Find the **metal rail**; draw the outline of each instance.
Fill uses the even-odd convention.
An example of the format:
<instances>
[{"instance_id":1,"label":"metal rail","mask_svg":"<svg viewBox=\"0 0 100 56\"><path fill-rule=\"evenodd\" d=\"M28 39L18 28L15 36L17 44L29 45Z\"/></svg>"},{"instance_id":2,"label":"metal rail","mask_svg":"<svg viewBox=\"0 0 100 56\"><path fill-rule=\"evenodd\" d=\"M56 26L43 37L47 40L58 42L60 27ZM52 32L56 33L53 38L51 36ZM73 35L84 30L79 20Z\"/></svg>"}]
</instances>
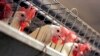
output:
<instances>
[{"instance_id":1,"label":"metal rail","mask_svg":"<svg viewBox=\"0 0 100 56\"><path fill-rule=\"evenodd\" d=\"M0 31L8 35L12 36L12 38L19 40L19 41L24 43L28 45L41 51L44 47L44 44L36 40L22 32L19 31L6 24L5 23L0 21ZM46 53L52 56L63 56L63 54L61 54L61 53L56 51L48 46L46 47L47 49Z\"/></svg>"},{"instance_id":2,"label":"metal rail","mask_svg":"<svg viewBox=\"0 0 100 56\"><path fill-rule=\"evenodd\" d=\"M47 18L45 19L48 19L54 24L60 25L57 21L52 19L53 18L48 15L45 15L46 12L40 11L38 8L34 7L37 9L38 13L39 13L43 16ZM96 50L99 54L100 52L98 49L99 48L95 48L97 47L91 45L93 50ZM81 37L81 36L80 35L80 37ZM85 39L85 41L86 41L86 40Z\"/></svg>"},{"instance_id":3,"label":"metal rail","mask_svg":"<svg viewBox=\"0 0 100 56\"><path fill-rule=\"evenodd\" d=\"M35 2L35 4L33 3L34 6L37 6L35 7L39 14L41 14L44 18L43 22L46 18L47 19L54 24L58 25L62 25L76 32L79 37L83 40L84 39L89 42L90 42L91 46L92 46L92 50L94 50L98 52L99 53L100 53L100 49L95 46L94 44L95 44L95 40L99 39L100 39L99 36L100 38L100 34L86 23L82 20L70 10L66 9L61 3L55 0L56 1L52 0L49 0L51 1L48 3L44 4L44 3L43 1L49 2L47 0L42 0L40 1L40 5L37 5ZM18 40L23 42L39 50L42 50L45 45L41 43L34 39L33 39L25 34L24 33L20 33L20 32L7 25L2 22L0 22L0 31L2 31L7 34L13 36L13 38L18 39ZM55 56L62 56L62 54L58 52L57 52L51 48L50 49L47 45L47 50L49 50L45 53L50 54L52 54L52 56L54 55ZM94 41L93 43L92 43L85 38L88 37L91 39L89 40L93 39ZM91 36L86 35L90 33L91 32L93 32L93 35ZM32 44L37 44L33 46ZM50 2L52 1L52 3L50 3ZM92 36L94 35L96 35L96 36ZM9 34L12 33L14 34ZM37 1L39 0L35 0ZM93 38L95 37L95 39ZM98 44L100 44L99 42ZM27 41L29 42L26 42Z\"/></svg>"},{"instance_id":4,"label":"metal rail","mask_svg":"<svg viewBox=\"0 0 100 56\"><path fill-rule=\"evenodd\" d=\"M86 39L86 37L93 38L93 37L89 36L87 34L89 34L89 33L94 32L95 34L92 34L98 36L98 37L93 36L95 37L94 42L95 40L100 39L100 33L97 32L96 30L93 29L91 26L90 26L85 22L82 19L80 19L81 18L74 14L73 12L70 11L70 10L65 8L60 2L57 1L54 1L54 0L50 0L53 1L52 3L49 2L49 3L44 3L44 1L46 1L47 2L46 0L41 0L41 1L39 1L37 0L38 3L40 4L37 4L35 3L35 6L38 7L38 11L44 12L43 13L41 13L44 17L47 17L47 19L50 19L51 20L51 22L56 23L57 24L65 25L66 27L72 28L73 27L73 28L76 27L77 28L78 32L75 32L78 33L79 36L80 36L81 39L85 33L86 36L84 38L86 41L89 41ZM95 51L97 50L100 53L100 50L99 47L95 46L94 44L91 44L93 46L93 48ZM67 20L67 22L69 22L69 24L72 24L72 26L69 26L62 22ZM57 10L62 11L62 10L66 12L65 14L64 13L58 13ZM79 30L81 26L80 24L84 25L82 27L81 31ZM78 22L75 23L74 26L73 26L73 22L75 22L77 20ZM88 28L88 31L87 32L84 31ZM73 31L76 31L76 29L72 29ZM56 7L58 7L59 4L60 8L56 8ZM69 19L68 19L68 15L70 15ZM73 19L72 18L75 18L75 20L73 21ZM56 20L53 22L52 19ZM69 22L68 20L71 20L71 22ZM55 7L55 9L52 9L52 7L54 8ZM64 9L61 9L61 8L64 8ZM98 42L99 45L100 43ZM63 16L62 14L64 14ZM81 35L83 33L83 35ZM33 2L34 3L34 1ZM51 6L53 6L51 7ZM48 10L50 10L48 11ZM64 16L66 16L64 17ZM80 22L78 23L78 22ZM92 43L90 42L90 43ZM49 6L48 6L49 5ZM67 19L66 19L67 18ZM80 32L79 32L80 31ZM78 32L79 32L79 33Z\"/></svg>"}]
</instances>

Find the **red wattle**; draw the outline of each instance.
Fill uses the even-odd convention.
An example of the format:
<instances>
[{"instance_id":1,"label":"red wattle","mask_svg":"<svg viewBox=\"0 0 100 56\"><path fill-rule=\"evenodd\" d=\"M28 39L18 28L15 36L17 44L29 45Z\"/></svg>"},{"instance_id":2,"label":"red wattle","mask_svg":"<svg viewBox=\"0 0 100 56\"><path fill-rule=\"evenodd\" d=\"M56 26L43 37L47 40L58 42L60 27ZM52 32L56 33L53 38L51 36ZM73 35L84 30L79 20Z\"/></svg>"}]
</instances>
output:
<instances>
[{"instance_id":1,"label":"red wattle","mask_svg":"<svg viewBox=\"0 0 100 56\"><path fill-rule=\"evenodd\" d=\"M24 30L27 26L28 23L26 22L20 22L20 31L24 31Z\"/></svg>"},{"instance_id":2,"label":"red wattle","mask_svg":"<svg viewBox=\"0 0 100 56\"><path fill-rule=\"evenodd\" d=\"M56 44L58 43L58 38L54 36L53 38L52 36L52 42Z\"/></svg>"}]
</instances>

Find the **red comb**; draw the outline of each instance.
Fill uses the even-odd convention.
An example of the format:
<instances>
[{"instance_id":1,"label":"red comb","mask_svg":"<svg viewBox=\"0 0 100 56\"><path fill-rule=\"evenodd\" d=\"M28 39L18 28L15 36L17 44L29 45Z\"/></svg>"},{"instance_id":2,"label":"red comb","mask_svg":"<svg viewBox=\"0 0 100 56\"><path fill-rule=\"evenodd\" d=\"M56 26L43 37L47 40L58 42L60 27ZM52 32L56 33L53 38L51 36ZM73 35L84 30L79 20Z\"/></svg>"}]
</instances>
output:
<instances>
[{"instance_id":1,"label":"red comb","mask_svg":"<svg viewBox=\"0 0 100 56\"><path fill-rule=\"evenodd\" d=\"M63 40L62 43L72 42L76 42L74 41L78 39L78 38L75 34L74 32L70 31L68 35L66 37L65 35L65 39L63 36Z\"/></svg>"},{"instance_id":2,"label":"red comb","mask_svg":"<svg viewBox=\"0 0 100 56\"><path fill-rule=\"evenodd\" d=\"M61 27L61 34L65 36L67 36L69 34L70 30L62 26Z\"/></svg>"},{"instance_id":3,"label":"red comb","mask_svg":"<svg viewBox=\"0 0 100 56\"><path fill-rule=\"evenodd\" d=\"M23 7L22 7L18 10L23 11L27 14L26 15L27 19L25 20L29 20L28 21L35 17L36 9L33 7L31 7L27 9Z\"/></svg>"}]
</instances>

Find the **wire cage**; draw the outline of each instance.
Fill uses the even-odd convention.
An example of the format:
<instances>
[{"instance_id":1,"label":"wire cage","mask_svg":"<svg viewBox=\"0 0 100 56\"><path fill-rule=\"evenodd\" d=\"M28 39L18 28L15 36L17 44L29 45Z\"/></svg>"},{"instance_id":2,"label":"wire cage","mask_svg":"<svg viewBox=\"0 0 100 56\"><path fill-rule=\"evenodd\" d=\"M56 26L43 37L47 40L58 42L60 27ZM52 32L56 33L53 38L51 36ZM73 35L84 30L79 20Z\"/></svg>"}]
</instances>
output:
<instances>
[{"instance_id":1,"label":"wire cage","mask_svg":"<svg viewBox=\"0 0 100 56\"><path fill-rule=\"evenodd\" d=\"M53 24L53 25L57 25L57 26L61 25L75 33L79 38L80 39L79 42L88 42L89 45L90 43L91 49L92 50L87 53L83 54L83 56L100 56L100 41L99 43L100 37L99 39L100 35L100 34L91 27L86 23L78 17L78 12L76 8L72 8L70 11L69 9L64 7L59 1L55 0L30 0L32 1L27 1L29 2L33 5L37 12L36 13L34 19L31 20L31 22L28 27L25 28L23 32L28 35L27 37L29 36L40 42L43 42L41 43L45 45L44 46L41 50L46 53L50 55L51 55L51 53L48 53L48 48L47 48L48 46L52 48L50 49L54 48L52 49L58 52L64 54L62 53L63 49L64 47L65 49L65 45L58 46L61 44L55 44L51 43L49 38L49 40L48 41L47 36L50 36L50 32L51 32L50 28L48 29L49 26ZM16 3L16 2L11 3L14 4L13 8L13 12L12 16L9 21L8 24L11 26L15 28L17 27L14 27L16 25L13 26L11 25L13 21L16 17L17 12L18 12L20 7L21 7L20 5L22 1L20 0ZM73 53L71 53L74 45L74 42L70 49L68 53L65 55L62 56L71 56L71 55L74 56L74 55L71 54ZM1 29L2 29L3 25L1 23L0 25L2 26ZM50 43L51 44L47 44L47 42L50 42ZM17 28L17 29L16 33L17 32L19 28ZM25 36L27 35L23 36L23 39ZM48 56L46 55L42 54L45 56ZM0 30L0 31L4 31L3 30ZM56 56L54 55L52 54L53 55L51 56ZM9 25L8 27L10 29ZM34 41L32 40L31 40L29 41ZM40 53L37 54L40 55ZM61 56L60 53L59 56ZM14 22L16 22L15 20ZM34 38L33 36L34 34Z\"/></svg>"}]
</instances>

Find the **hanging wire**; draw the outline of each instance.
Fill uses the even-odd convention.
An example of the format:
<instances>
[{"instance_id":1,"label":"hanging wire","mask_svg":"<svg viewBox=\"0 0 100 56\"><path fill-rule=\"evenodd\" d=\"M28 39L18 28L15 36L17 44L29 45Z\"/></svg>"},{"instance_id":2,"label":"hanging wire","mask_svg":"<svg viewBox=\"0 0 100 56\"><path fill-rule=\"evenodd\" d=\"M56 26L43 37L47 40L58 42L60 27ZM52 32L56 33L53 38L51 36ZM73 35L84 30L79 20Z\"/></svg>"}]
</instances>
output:
<instances>
[{"instance_id":1,"label":"hanging wire","mask_svg":"<svg viewBox=\"0 0 100 56\"><path fill-rule=\"evenodd\" d=\"M84 35L82 39L81 37L81 41L84 42L84 38L85 38L88 32L88 27L86 27L86 30ZM78 51L80 51L79 47L80 48L79 46ZM84 55L83 54L83 56L84 56Z\"/></svg>"},{"instance_id":2,"label":"hanging wire","mask_svg":"<svg viewBox=\"0 0 100 56\"><path fill-rule=\"evenodd\" d=\"M65 23L67 21L66 19ZM86 34L87 33L83 34L86 35ZM70 16L70 13L69 14ZM56 13L56 15L57 15L57 14ZM80 32L80 31L79 30L79 32Z\"/></svg>"},{"instance_id":3,"label":"hanging wire","mask_svg":"<svg viewBox=\"0 0 100 56\"><path fill-rule=\"evenodd\" d=\"M44 55L46 54L42 52L44 51L45 52L47 51L45 51L44 50L46 50L46 43L42 50L42 51L38 53L34 56L37 56L41 54L43 53L44 56L46 56ZM38 31L35 38L36 40L39 34L42 29L42 26L41 26ZM44 22L45 21L47 13L46 15L45 13L45 16L43 20L41 21ZM42 4L39 6L41 6L39 10L40 12L41 10ZM41 1L43 2L44 0ZM49 12L49 9L48 10ZM38 15L38 14L37 13L37 15Z\"/></svg>"},{"instance_id":4,"label":"hanging wire","mask_svg":"<svg viewBox=\"0 0 100 56\"><path fill-rule=\"evenodd\" d=\"M88 27L86 27L85 33L83 37L84 38L85 38L88 32Z\"/></svg>"},{"instance_id":5,"label":"hanging wire","mask_svg":"<svg viewBox=\"0 0 100 56\"><path fill-rule=\"evenodd\" d=\"M77 18L78 15L78 10L76 8L72 8L69 12L67 18L64 23L65 25L68 20L69 15L70 17L70 12L76 11L76 15L77 15L76 17ZM78 19L76 19L75 19L74 23L76 23L76 20ZM65 16L66 16L66 15L65 14ZM74 25L74 24L73 23L73 25ZM72 28L73 28L73 27L72 26Z\"/></svg>"},{"instance_id":6,"label":"hanging wire","mask_svg":"<svg viewBox=\"0 0 100 56\"><path fill-rule=\"evenodd\" d=\"M71 27L72 30L73 28L76 23L76 18L78 17L75 17L75 20ZM63 47L62 46L60 53L64 47L64 44ZM74 45L74 42L73 45L71 48L72 49ZM67 38L64 39L67 40Z\"/></svg>"},{"instance_id":7,"label":"hanging wire","mask_svg":"<svg viewBox=\"0 0 100 56\"><path fill-rule=\"evenodd\" d=\"M46 37L45 36L43 41L45 42ZM48 14L49 12L51 10L48 10ZM55 17L58 15L56 13ZM54 21L56 19L54 18L53 18ZM52 43L49 45L52 46ZM58 45L55 45L54 50L55 48L55 47ZM58 8L57 11L59 10ZM49 7L49 9L50 9L50 8Z\"/></svg>"},{"instance_id":8,"label":"hanging wire","mask_svg":"<svg viewBox=\"0 0 100 56\"><path fill-rule=\"evenodd\" d=\"M94 45L95 47L95 42L97 39L96 35L97 36L95 33L93 38L94 38L93 46Z\"/></svg>"},{"instance_id":9,"label":"hanging wire","mask_svg":"<svg viewBox=\"0 0 100 56\"><path fill-rule=\"evenodd\" d=\"M51 9L51 10L59 12L59 10L63 9L62 8L58 8L56 9ZM52 19L53 20L55 20L57 15L60 13L56 13ZM54 1L55 3L53 4L58 5L59 5L59 3ZM52 42L50 45L51 48L52 44ZM56 46L57 45L55 45L54 50ZM55 4L56 3L58 4ZM52 6L53 6L53 5L52 4Z\"/></svg>"},{"instance_id":10,"label":"hanging wire","mask_svg":"<svg viewBox=\"0 0 100 56\"><path fill-rule=\"evenodd\" d=\"M88 27L86 27L86 29L85 33L83 37L85 37L88 32ZM68 56L69 56L74 45L74 42L69 53L68 52ZM83 39L85 38L81 38L81 42ZM80 34L81 29L79 32ZM79 48L78 51L80 51ZM83 27L83 22L82 25Z\"/></svg>"},{"instance_id":11,"label":"hanging wire","mask_svg":"<svg viewBox=\"0 0 100 56\"><path fill-rule=\"evenodd\" d=\"M76 34L79 35L80 34L83 27L83 24L81 24L79 32Z\"/></svg>"},{"instance_id":12,"label":"hanging wire","mask_svg":"<svg viewBox=\"0 0 100 56\"><path fill-rule=\"evenodd\" d=\"M61 5L59 7L59 11L61 12L57 13L62 16L64 16L61 18L61 23L64 18L63 17L65 17L66 13L66 10L65 12L66 8ZM63 15L63 14L64 14L65 15Z\"/></svg>"},{"instance_id":13,"label":"hanging wire","mask_svg":"<svg viewBox=\"0 0 100 56\"><path fill-rule=\"evenodd\" d=\"M36 12L34 19L31 20L31 24L30 22L31 25L32 21L35 21L33 20L38 18L37 17L39 13L40 12ZM31 26L28 31L29 34L31 30L31 27L34 28Z\"/></svg>"},{"instance_id":14,"label":"hanging wire","mask_svg":"<svg viewBox=\"0 0 100 56\"><path fill-rule=\"evenodd\" d=\"M90 38L93 39L93 43L91 43L93 47L94 45L95 47L95 41L97 41L97 36L96 38L97 35L94 31L92 35L94 37ZM93 56L96 56L96 52L97 54L96 50L93 54Z\"/></svg>"},{"instance_id":15,"label":"hanging wire","mask_svg":"<svg viewBox=\"0 0 100 56\"><path fill-rule=\"evenodd\" d=\"M75 19L73 25L72 23L71 29L71 31L76 23L76 18L78 17L73 18ZM65 44L64 43L60 51L61 52L64 47ZM67 39L68 38L65 38L65 42ZM73 11L72 9L71 11ZM69 17L69 14L68 15ZM68 18L67 17L67 19L68 19ZM67 21L66 20L66 22L67 22ZM65 24L64 23L64 25L65 25ZM73 45L74 45L74 44L73 43ZM72 47L73 49L73 46Z\"/></svg>"},{"instance_id":16,"label":"hanging wire","mask_svg":"<svg viewBox=\"0 0 100 56\"><path fill-rule=\"evenodd\" d=\"M55 20L57 15L59 14L57 13L56 13L53 18L53 20ZM54 47L55 50L57 45L57 43ZM58 13L59 10L60 9L56 10ZM50 46L51 47L53 43L51 43Z\"/></svg>"},{"instance_id":17,"label":"hanging wire","mask_svg":"<svg viewBox=\"0 0 100 56\"><path fill-rule=\"evenodd\" d=\"M46 14L45 15L45 16L49 14L48 13L50 10L50 8L49 8ZM43 21L45 21L46 17L45 17ZM45 39L46 37L43 38ZM43 42L44 41L46 40L43 40ZM50 6L51 8L51 5ZM47 32L46 31L46 33L47 33Z\"/></svg>"},{"instance_id":18,"label":"hanging wire","mask_svg":"<svg viewBox=\"0 0 100 56\"><path fill-rule=\"evenodd\" d=\"M49 12L50 8L48 9L48 12ZM45 21L45 19L43 21ZM40 30L38 32L39 33ZM38 37L38 34L37 34ZM47 16L45 15L45 16ZM40 28L40 29L42 29ZM45 18L46 18L46 17Z\"/></svg>"},{"instance_id":19,"label":"hanging wire","mask_svg":"<svg viewBox=\"0 0 100 56\"><path fill-rule=\"evenodd\" d=\"M84 39L87 35L89 29L88 28L87 26L86 29L86 30L84 35L82 39L81 40L83 43L84 41ZM80 51L80 49L77 50ZM79 48L80 48L80 47L79 46ZM83 56L84 56L84 55L83 54Z\"/></svg>"},{"instance_id":20,"label":"hanging wire","mask_svg":"<svg viewBox=\"0 0 100 56\"><path fill-rule=\"evenodd\" d=\"M54 18L54 20L59 13L59 15L62 14L66 15L66 12L64 13L61 11L66 9L62 7L64 6L60 6L60 8L56 10L59 12L60 10L61 12L56 14ZM57 46L57 43L54 47L55 50ZM56 1L56 3L60 3L58 2ZM52 46L52 42L51 45L49 46ZM62 18L61 18L60 19L64 19ZM62 21L63 20L61 20L61 21Z\"/></svg>"},{"instance_id":21,"label":"hanging wire","mask_svg":"<svg viewBox=\"0 0 100 56\"><path fill-rule=\"evenodd\" d=\"M45 21L46 17L46 15L48 15L49 10L50 12L50 7L45 15L45 17L43 21ZM48 44L45 44L45 45L42 51L47 52L46 51L46 46ZM44 39L43 37L42 41L45 42L47 34L45 34ZM42 26L39 28L38 34L37 32L36 39L38 36ZM45 53L42 55L45 56ZM40 54L39 52L38 55ZM45 33L47 33L46 31ZM50 6L51 8L51 5ZM44 51L44 50L45 50L45 51Z\"/></svg>"},{"instance_id":22,"label":"hanging wire","mask_svg":"<svg viewBox=\"0 0 100 56\"><path fill-rule=\"evenodd\" d=\"M91 32L89 40L87 40L87 42L91 42L89 41L91 40L94 33L95 32ZM94 56L95 54L95 52L93 52L92 55Z\"/></svg>"},{"instance_id":23,"label":"hanging wire","mask_svg":"<svg viewBox=\"0 0 100 56\"><path fill-rule=\"evenodd\" d=\"M61 52L64 46L64 44L61 48L60 52ZM55 45L54 49L58 46L56 45ZM63 26L65 27L65 23ZM66 37L65 41L67 39ZM68 19L68 18L67 17L67 19ZM75 24L75 23L74 22L74 24Z\"/></svg>"},{"instance_id":24,"label":"hanging wire","mask_svg":"<svg viewBox=\"0 0 100 56\"><path fill-rule=\"evenodd\" d=\"M45 34L43 41L42 39L43 43L44 43L46 39L48 32L47 31L43 34ZM46 43L42 50L45 52L47 51L46 46L47 45ZM46 54L44 52L42 56L46 56Z\"/></svg>"},{"instance_id":25,"label":"hanging wire","mask_svg":"<svg viewBox=\"0 0 100 56\"><path fill-rule=\"evenodd\" d=\"M14 16L16 12L20 6L19 4L21 3L21 0L19 0L17 4L17 6L16 6L11 18L9 19L8 24L10 25L11 24L13 19L14 19Z\"/></svg>"},{"instance_id":26,"label":"hanging wire","mask_svg":"<svg viewBox=\"0 0 100 56\"><path fill-rule=\"evenodd\" d=\"M79 31L77 34L78 35L79 35L83 27L83 25L82 23ZM68 56L70 55L72 48L73 50L74 44L73 42L73 45L72 45L70 50L68 54Z\"/></svg>"},{"instance_id":27,"label":"hanging wire","mask_svg":"<svg viewBox=\"0 0 100 56\"><path fill-rule=\"evenodd\" d=\"M54 50L57 46L57 43L54 47ZM67 18L68 20L69 15ZM62 25L65 26L65 24ZM51 43L50 47L52 45ZM63 49L63 48L64 47L60 48ZM67 22L67 21L66 20L66 22ZM61 50L60 51L61 53Z\"/></svg>"},{"instance_id":28,"label":"hanging wire","mask_svg":"<svg viewBox=\"0 0 100 56\"><path fill-rule=\"evenodd\" d=\"M37 39L38 36L42 26L40 27L35 39ZM44 22L46 18L46 17L48 14L46 12L44 19L41 21ZM50 10L51 9L48 9L48 13ZM42 1L43 3L43 0ZM41 5L42 5L42 4L41 3ZM50 4L50 6L51 6L51 5Z\"/></svg>"},{"instance_id":29,"label":"hanging wire","mask_svg":"<svg viewBox=\"0 0 100 56\"><path fill-rule=\"evenodd\" d=\"M39 9L36 14L34 18L36 19L39 13L39 11L43 11L41 8L43 5L44 4L40 4L40 8L38 8ZM41 27L40 27L37 34L35 39L37 39L37 37L41 29ZM36 8L37 6L30 1L32 4L32 6L33 4ZM43 21L40 22L43 22L45 18L46 18L46 16L43 20ZM45 0L40 0L43 2ZM30 28L28 32L29 32L31 28ZM34 21L33 19L32 21Z\"/></svg>"},{"instance_id":30,"label":"hanging wire","mask_svg":"<svg viewBox=\"0 0 100 56\"><path fill-rule=\"evenodd\" d=\"M94 56L96 55L94 54L98 52L94 52L93 55ZM95 42L95 41L94 40L94 42ZM93 45L94 45L94 44L93 43Z\"/></svg>"},{"instance_id":31,"label":"hanging wire","mask_svg":"<svg viewBox=\"0 0 100 56\"><path fill-rule=\"evenodd\" d=\"M69 11L73 12L77 17L79 13L78 12L77 8L73 8ZM76 10L76 14L74 13Z\"/></svg>"},{"instance_id":32,"label":"hanging wire","mask_svg":"<svg viewBox=\"0 0 100 56\"><path fill-rule=\"evenodd\" d=\"M37 39L38 36L41 29L41 27L40 27L36 35L35 39ZM36 15L35 17L36 19L39 13L40 10L41 12L41 6L39 10L38 10ZM30 1L32 4L32 5L37 6L34 4ZM44 20L46 17L42 20L44 21ZM43 4L39 5L42 6L42 5ZM44 0L42 0L42 1L43 1Z\"/></svg>"},{"instance_id":33,"label":"hanging wire","mask_svg":"<svg viewBox=\"0 0 100 56\"><path fill-rule=\"evenodd\" d=\"M36 35L35 39L37 39L37 38L39 34L39 32L40 32L42 27L40 27ZM40 8L37 13L35 18L37 18L37 17L39 13L39 11L41 11L42 4L40 4ZM42 51L36 54L35 56L38 56L42 54L42 52L44 49L44 47ZM46 17L45 17L42 22L44 21ZM33 4L32 1L31 3ZM43 3L43 0L42 1Z\"/></svg>"},{"instance_id":34,"label":"hanging wire","mask_svg":"<svg viewBox=\"0 0 100 56\"><path fill-rule=\"evenodd\" d=\"M64 23L62 24L66 24L67 20L68 21L70 14L71 13L69 13L66 18Z\"/></svg>"},{"instance_id":35,"label":"hanging wire","mask_svg":"<svg viewBox=\"0 0 100 56\"><path fill-rule=\"evenodd\" d=\"M87 42L89 42L92 37L93 33L92 31L90 34L89 40L88 38Z\"/></svg>"},{"instance_id":36,"label":"hanging wire","mask_svg":"<svg viewBox=\"0 0 100 56\"><path fill-rule=\"evenodd\" d=\"M16 9L15 9L11 19L10 19L8 24L10 24L14 18L13 18L15 14L19 7L20 2L19 2L16 7ZM61 22L65 24L66 24L67 21L70 15L70 12L68 15L67 12L65 12L65 16L64 17L66 18L64 23L63 21L63 17L61 21ZM41 27L40 27L36 37L35 39L37 39L38 36L40 31L41 31ZM55 19L58 14L62 14L61 13L57 13L57 15L56 13L53 19L54 21ZM71 28L71 30L74 26L76 22L76 20L75 20ZM44 42L45 41L44 38L46 38L46 34L42 41ZM93 32L91 30L91 35L93 35ZM50 5L51 7L51 4L44 4L46 5ZM47 12L50 12L48 11L50 11L50 7L48 10ZM43 4L41 4L40 6L41 8ZM45 17L43 21L45 21L46 17ZM88 41L90 41L91 37L90 37ZM82 23L81 30L83 26L83 25ZM85 32L84 36L84 38L86 34ZM93 46L95 42L94 40L93 44ZM46 13L46 15L45 16L49 14L47 13ZM79 34L81 31L78 32L78 33ZM36 17L38 14L37 12ZM54 5L53 2L52 5ZM38 10L41 11L41 10L42 9ZM79 13L75 14L78 15L78 14ZM47 46L43 47L46 48L46 47ZM44 0L41 1L43 2ZM53 0L56 1L58 0ZM87 29L86 31L88 32ZM55 4L57 4L56 2ZM76 10L75 8L74 10ZM66 15L67 13L67 17ZM20 0L20 1L21 1L22 0ZM59 4L59 3L58 2L58 4ZM58 10L57 9L57 11L58 11ZM72 9L72 11L73 11L73 10ZM96 39L95 38L95 40L96 40ZM98 45L99 45L99 44L98 43Z\"/></svg>"},{"instance_id":37,"label":"hanging wire","mask_svg":"<svg viewBox=\"0 0 100 56\"><path fill-rule=\"evenodd\" d=\"M63 23L67 16L68 12L63 12L64 15L61 21Z\"/></svg>"},{"instance_id":38,"label":"hanging wire","mask_svg":"<svg viewBox=\"0 0 100 56\"><path fill-rule=\"evenodd\" d=\"M70 29L72 30L74 26L76 23L76 18L78 17L73 18L75 19ZM64 43L60 51L61 52L64 47ZM72 8L70 12L71 12L75 9ZM74 42L71 48L72 49L74 44ZM68 17L69 17L70 14L68 14ZM79 13L77 12L76 10L77 14ZM65 24L67 22L66 20ZM67 38L64 39L67 40ZM69 52L68 55L70 54ZM70 51L71 53L71 50ZM67 19L68 19L68 18L67 18Z\"/></svg>"},{"instance_id":39,"label":"hanging wire","mask_svg":"<svg viewBox=\"0 0 100 56\"><path fill-rule=\"evenodd\" d=\"M96 52L94 52L93 51L92 56L95 56Z\"/></svg>"},{"instance_id":40,"label":"hanging wire","mask_svg":"<svg viewBox=\"0 0 100 56\"><path fill-rule=\"evenodd\" d=\"M100 42L98 38L98 42L97 46L100 50L99 46L100 48Z\"/></svg>"},{"instance_id":41,"label":"hanging wire","mask_svg":"<svg viewBox=\"0 0 100 56\"><path fill-rule=\"evenodd\" d=\"M72 25L70 29L72 30L75 25L77 20L76 19L78 17L75 17L75 19Z\"/></svg>"}]
</instances>

